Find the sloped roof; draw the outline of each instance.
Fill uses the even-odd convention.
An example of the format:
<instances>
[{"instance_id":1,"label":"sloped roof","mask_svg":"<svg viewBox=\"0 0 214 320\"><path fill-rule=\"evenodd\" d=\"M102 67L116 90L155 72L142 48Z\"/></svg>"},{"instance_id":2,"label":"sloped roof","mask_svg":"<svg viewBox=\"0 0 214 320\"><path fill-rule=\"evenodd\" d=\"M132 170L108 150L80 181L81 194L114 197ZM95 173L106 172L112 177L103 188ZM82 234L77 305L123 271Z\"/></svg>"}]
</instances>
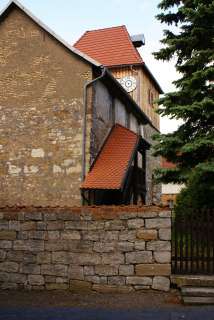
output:
<instances>
[{"instance_id":1,"label":"sloped roof","mask_svg":"<svg viewBox=\"0 0 214 320\"><path fill-rule=\"evenodd\" d=\"M11 0L7 5L0 13L0 23L12 8L17 7L21 10L29 17L38 25L49 34L53 37L65 47L74 54L78 56L90 64L95 65L93 66L99 67L103 65L97 61L90 56L90 57L85 53L80 51L76 48L73 47L59 36L52 30L40 20L35 16L17 0Z\"/></svg>"},{"instance_id":2,"label":"sloped roof","mask_svg":"<svg viewBox=\"0 0 214 320\"><path fill-rule=\"evenodd\" d=\"M94 162L94 164L85 179L81 186L81 189L103 189L120 190L123 186L125 176L130 165L139 142L139 136L133 132L126 128L118 124L116 124L112 129L107 138L97 157Z\"/></svg>"},{"instance_id":3,"label":"sloped roof","mask_svg":"<svg viewBox=\"0 0 214 320\"><path fill-rule=\"evenodd\" d=\"M130 36L125 25L121 26L89 31L86 31L78 41L73 46L90 56L104 65L110 67L119 65L142 64L143 62L142 58L133 44Z\"/></svg>"}]
</instances>

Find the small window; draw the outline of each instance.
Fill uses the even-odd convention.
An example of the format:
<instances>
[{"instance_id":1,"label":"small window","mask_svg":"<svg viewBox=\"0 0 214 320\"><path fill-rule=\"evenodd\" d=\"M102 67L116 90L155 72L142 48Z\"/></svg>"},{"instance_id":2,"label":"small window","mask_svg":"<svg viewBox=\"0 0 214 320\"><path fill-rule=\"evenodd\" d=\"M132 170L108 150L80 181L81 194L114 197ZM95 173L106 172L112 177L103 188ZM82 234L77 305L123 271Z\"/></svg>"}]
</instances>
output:
<instances>
[{"instance_id":1,"label":"small window","mask_svg":"<svg viewBox=\"0 0 214 320\"><path fill-rule=\"evenodd\" d=\"M154 101L154 97L153 93L151 89L148 89L148 101L149 105L153 106Z\"/></svg>"}]
</instances>

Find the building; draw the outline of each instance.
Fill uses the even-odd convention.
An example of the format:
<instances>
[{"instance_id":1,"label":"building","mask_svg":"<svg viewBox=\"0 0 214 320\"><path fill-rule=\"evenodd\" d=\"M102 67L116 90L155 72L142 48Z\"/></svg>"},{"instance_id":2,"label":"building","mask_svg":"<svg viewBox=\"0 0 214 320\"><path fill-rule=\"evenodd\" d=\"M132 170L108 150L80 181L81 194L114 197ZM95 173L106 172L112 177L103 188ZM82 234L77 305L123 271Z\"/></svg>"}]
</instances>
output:
<instances>
[{"instance_id":1,"label":"building","mask_svg":"<svg viewBox=\"0 0 214 320\"><path fill-rule=\"evenodd\" d=\"M124 89L105 65L76 48L71 46L59 37L17 1L13 0L0 14L0 120L0 184L1 188L0 199L0 206L32 206L39 207L74 206L82 203L109 204L150 203L159 200L160 190L152 187L152 169L159 164L159 160L152 157L149 148L152 142L151 135L158 129L152 119ZM108 176L102 175L102 184L98 185L98 175L104 168ZM106 165L111 159L111 170ZM97 185L93 184L95 173ZM102 161L104 158L105 168Z\"/></svg>"},{"instance_id":2,"label":"building","mask_svg":"<svg viewBox=\"0 0 214 320\"><path fill-rule=\"evenodd\" d=\"M173 207L176 201L177 196L184 187L183 183L182 185L170 183L166 184L162 184L162 188L161 201L162 205L167 206ZM176 167L175 164L174 164L170 162L165 159L162 159L162 168L167 169L172 169Z\"/></svg>"}]
</instances>

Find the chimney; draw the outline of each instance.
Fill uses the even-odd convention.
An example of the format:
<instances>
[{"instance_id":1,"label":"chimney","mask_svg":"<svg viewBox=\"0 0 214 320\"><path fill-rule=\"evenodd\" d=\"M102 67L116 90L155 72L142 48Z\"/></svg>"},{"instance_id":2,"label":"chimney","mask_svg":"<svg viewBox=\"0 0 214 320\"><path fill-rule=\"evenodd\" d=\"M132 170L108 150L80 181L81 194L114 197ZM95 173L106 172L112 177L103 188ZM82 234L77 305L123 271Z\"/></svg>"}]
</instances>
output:
<instances>
[{"instance_id":1,"label":"chimney","mask_svg":"<svg viewBox=\"0 0 214 320\"><path fill-rule=\"evenodd\" d=\"M144 34L136 34L138 35L133 35L131 36L131 40L133 44L136 48L138 48L144 45L145 45L145 39Z\"/></svg>"}]
</instances>

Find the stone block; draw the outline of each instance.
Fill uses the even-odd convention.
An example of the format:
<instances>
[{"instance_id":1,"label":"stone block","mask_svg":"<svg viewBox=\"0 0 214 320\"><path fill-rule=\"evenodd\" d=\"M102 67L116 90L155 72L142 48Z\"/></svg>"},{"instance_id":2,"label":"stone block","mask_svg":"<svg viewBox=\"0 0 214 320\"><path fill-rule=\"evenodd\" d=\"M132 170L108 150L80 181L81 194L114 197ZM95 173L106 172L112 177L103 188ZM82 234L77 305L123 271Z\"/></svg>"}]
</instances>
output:
<instances>
[{"instance_id":1,"label":"stone block","mask_svg":"<svg viewBox=\"0 0 214 320\"><path fill-rule=\"evenodd\" d=\"M145 250L145 241L141 240L137 241L135 241L134 245L134 249L137 250Z\"/></svg>"},{"instance_id":2,"label":"stone block","mask_svg":"<svg viewBox=\"0 0 214 320\"><path fill-rule=\"evenodd\" d=\"M64 222L62 221L48 221L47 224L47 230L55 231L64 230Z\"/></svg>"},{"instance_id":3,"label":"stone block","mask_svg":"<svg viewBox=\"0 0 214 320\"><path fill-rule=\"evenodd\" d=\"M95 267L95 274L102 276L103 274L103 276L116 275L118 274L118 268L117 266L109 265L98 265L96 266Z\"/></svg>"},{"instance_id":4,"label":"stone block","mask_svg":"<svg viewBox=\"0 0 214 320\"><path fill-rule=\"evenodd\" d=\"M45 281L44 283L44 277L40 275L29 275L28 277L28 281L30 285L37 285L35 286L40 285L44 285Z\"/></svg>"},{"instance_id":5,"label":"stone block","mask_svg":"<svg viewBox=\"0 0 214 320\"><path fill-rule=\"evenodd\" d=\"M125 241L119 241L117 245L117 249L122 252L126 252L133 251L134 245L134 243L133 242Z\"/></svg>"},{"instance_id":6,"label":"stone block","mask_svg":"<svg viewBox=\"0 0 214 320\"><path fill-rule=\"evenodd\" d=\"M84 240L80 241L76 241L76 245L74 249L75 240L74 239L71 243L70 241L71 247L69 245L70 251L76 251L82 253L92 253L93 251L94 242L90 241L86 241Z\"/></svg>"},{"instance_id":7,"label":"stone block","mask_svg":"<svg viewBox=\"0 0 214 320\"><path fill-rule=\"evenodd\" d=\"M170 228L171 226L171 219L169 218L156 218L152 219L145 219L145 224L146 228L151 229L158 228L156 229L166 228Z\"/></svg>"},{"instance_id":8,"label":"stone block","mask_svg":"<svg viewBox=\"0 0 214 320\"><path fill-rule=\"evenodd\" d=\"M1 262L0 265L0 271L10 272L14 272L14 273L18 272L19 266L19 264L15 262L3 261L5 262Z\"/></svg>"},{"instance_id":9,"label":"stone block","mask_svg":"<svg viewBox=\"0 0 214 320\"><path fill-rule=\"evenodd\" d=\"M7 230L9 229L9 222L7 221L0 221L0 231Z\"/></svg>"},{"instance_id":10,"label":"stone block","mask_svg":"<svg viewBox=\"0 0 214 320\"><path fill-rule=\"evenodd\" d=\"M94 251L97 252L101 252L99 253L106 252L113 252L115 249L115 244L112 242L102 242L98 241L100 242L95 242L93 248Z\"/></svg>"},{"instance_id":11,"label":"stone block","mask_svg":"<svg viewBox=\"0 0 214 320\"><path fill-rule=\"evenodd\" d=\"M141 285L138 285L134 286L134 288L136 291L145 290L151 289L151 286Z\"/></svg>"},{"instance_id":12,"label":"stone block","mask_svg":"<svg viewBox=\"0 0 214 320\"><path fill-rule=\"evenodd\" d=\"M88 275L90 276L85 276L85 281L90 282L94 284L100 284L100 277L95 275Z\"/></svg>"},{"instance_id":13,"label":"stone block","mask_svg":"<svg viewBox=\"0 0 214 320\"><path fill-rule=\"evenodd\" d=\"M79 280L83 280L84 278L83 267L78 265L70 265L68 271L68 278L70 279Z\"/></svg>"},{"instance_id":14,"label":"stone block","mask_svg":"<svg viewBox=\"0 0 214 320\"><path fill-rule=\"evenodd\" d=\"M40 274L40 266L36 264L23 264L22 266L21 264L20 271L21 273L25 274L29 274L36 275Z\"/></svg>"},{"instance_id":15,"label":"stone block","mask_svg":"<svg viewBox=\"0 0 214 320\"><path fill-rule=\"evenodd\" d=\"M171 218L171 214L172 216L171 211L160 211L159 213L159 217L170 218Z\"/></svg>"},{"instance_id":16,"label":"stone block","mask_svg":"<svg viewBox=\"0 0 214 320\"><path fill-rule=\"evenodd\" d=\"M17 233L17 240L27 240L29 237L29 232L27 231L20 231L18 232Z\"/></svg>"},{"instance_id":17,"label":"stone block","mask_svg":"<svg viewBox=\"0 0 214 320\"><path fill-rule=\"evenodd\" d=\"M88 230L88 222L86 221L66 221L65 224L65 229L80 230Z\"/></svg>"},{"instance_id":18,"label":"stone block","mask_svg":"<svg viewBox=\"0 0 214 320\"><path fill-rule=\"evenodd\" d=\"M42 214L41 212L33 212L29 213L31 212L26 212L25 215L25 220L29 220L38 221L43 219Z\"/></svg>"},{"instance_id":19,"label":"stone block","mask_svg":"<svg viewBox=\"0 0 214 320\"><path fill-rule=\"evenodd\" d=\"M39 252L37 255L37 263L40 264L49 264L51 261L51 253L45 252Z\"/></svg>"},{"instance_id":20,"label":"stone block","mask_svg":"<svg viewBox=\"0 0 214 320\"><path fill-rule=\"evenodd\" d=\"M81 239L81 235L79 231L67 230L62 232L61 233L61 237L62 239L71 240L79 240Z\"/></svg>"},{"instance_id":21,"label":"stone block","mask_svg":"<svg viewBox=\"0 0 214 320\"><path fill-rule=\"evenodd\" d=\"M47 283L45 286L46 289L49 290L67 290L69 287L69 285L65 283Z\"/></svg>"},{"instance_id":22,"label":"stone block","mask_svg":"<svg viewBox=\"0 0 214 320\"><path fill-rule=\"evenodd\" d=\"M156 240L147 242L146 247L147 250L158 251L170 251L171 249L171 242L167 241L163 241L159 240L155 241Z\"/></svg>"},{"instance_id":23,"label":"stone block","mask_svg":"<svg viewBox=\"0 0 214 320\"><path fill-rule=\"evenodd\" d=\"M138 218L140 219L131 219L127 221L128 228L131 229L136 229L140 228L144 226L144 219L142 219Z\"/></svg>"},{"instance_id":24,"label":"stone block","mask_svg":"<svg viewBox=\"0 0 214 320\"><path fill-rule=\"evenodd\" d=\"M46 230L47 228L47 223L43 221L38 221L36 224L36 229L39 230Z\"/></svg>"},{"instance_id":25,"label":"stone block","mask_svg":"<svg viewBox=\"0 0 214 320\"><path fill-rule=\"evenodd\" d=\"M90 276L95 274L94 266L85 266L84 265L83 270L85 276L89 276L90 274Z\"/></svg>"},{"instance_id":26,"label":"stone block","mask_svg":"<svg viewBox=\"0 0 214 320\"><path fill-rule=\"evenodd\" d=\"M0 248L3 249L11 249L12 247L12 241L6 240L1 240L0 243Z\"/></svg>"},{"instance_id":27,"label":"stone block","mask_svg":"<svg viewBox=\"0 0 214 320\"><path fill-rule=\"evenodd\" d=\"M59 283L68 283L69 282L68 278L58 277L57 276L54 282Z\"/></svg>"},{"instance_id":28,"label":"stone block","mask_svg":"<svg viewBox=\"0 0 214 320\"><path fill-rule=\"evenodd\" d=\"M47 231L46 238L48 240L58 240L60 237L60 232L58 231Z\"/></svg>"},{"instance_id":29,"label":"stone block","mask_svg":"<svg viewBox=\"0 0 214 320\"><path fill-rule=\"evenodd\" d=\"M116 285L121 286L125 285L125 283L126 277L124 276L108 276L108 284L112 285Z\"/></svg>"},{"instance_id":30,"label":"stone block","mask_svg":"<svg viewBox=\"0 0 214 320\"><path fill-rule=\"evenodd\" d=\"M150 251L136 251L138 252L133 251L133 252L126 253L126 263L129 264L146 263L151 263L152 261L152 252Z\"/></svg>"},{"instance_id":31,"label":"stone block","mask_svg":"<svg viewBox=\"0 0 214 320\"><path fill-rule=\"evenodd\" d=\"M57 220L57 217L56 213L44 213L44 221L52 221Z\"/></svg>"},{"instance_id":32,"label":"stone block","mask_svg":"<svg viewBox=\"0 0 214 320\"><path fill-rule=\"evenodd\" d=\"M165 228L163 229L159 229L159 239L162 240L171 240L171 229L169 228Z\"/></svg>"},{"instance_id":33,"label":"stone block","mask_svg":"<svg viewBox=\"0 0 214 320\"><path fill-rule=\"evenodd\" d=\"M83 240L98 241L100 238L99 233L96 231L89 231L87 232L88 231L84 232L82 236L83 238Z\"/></svg>"},{"instance_id":34,"label":"stone block","mask_svg":"<svg viewBox=\"0 0 214 320\"><path fill-rule=\"evenodd\" d=\"M20 231L20 221L15 221L11 220L13 221L9 221L9 230L18 231Z\"/></svg>"},{"instance_id":35,"label":"stone block","mask_svg":"<svg viewBox=\"0 0 214 320\"><path fill-rule=\"evenodd\" d=\"M40 231L32 230L34 231L29 231L28 233L29 239L33 239L44 240L45 238L45 233L44 231Z\"/></svg>"},{"instance_id":36,"label":"stone block","mask_svg":"<svg viewBox=\"0 0 214 320\"><path fill-rule=\"evenodd\" d=\"M171 265L169 264L137 264L135 268L136 275L141 276L154 276L158 275L163 276L172 274L171 273Z\"/></svg>"},{"instance_id":37,"label":"stone block","mask_svg":"<svg viewBox=\"0 0 214 320\"><path fill-rule=\"evenodd\" d=\"M128 276L126 279L126 284L131 285L140 285L151 286L152 284L152 279L151 277L147 277L133 276Z\"/></svg>"},{"instance_id":38,"label":"stone block","mask_svg":"<svg viewBox=\"0 0 214 320\"><path fill-rule=\"evenodd\" d=\"M137 231L137 237L138 239L147 240L153 240L157 239L157 230L153 229L148 230L146 229L140 229L138 230Z\"/></svg>"},{"instance_id":39,"label":"stone block","mask_svg":"<svg viewBox=\"0 0 214 320\"><path fill-rule=\"evenodd\" d=\"M119 241L134 241L136 238L136 230L127 230L129 231L125 230L127 231L123 231L119 233Z\"/></svg>"},{"instance_id":40,"label":"stone block","mask_svg":"<svg viewBox=\"0 0 214 320\"><path fill-rule=\"evenodd\" d=\"M99 284L95 284L92 286L92 290L93 290L100 293L113 293L122 294L129 293L133 291L133 288L130 286L121 286L113 285Z\"/></svg>"},{"instance_id":41,"label":"stone block","mask_svg":"<svg viewBox=\"0 0 214 320\"><path fill-rule=\"evenodd\" d=\"M120 265L119 268L119 275L130 276L128 275L133 275L134 273L134 266L132 265Z\"/></svg>"},{"instance_id":42,"label":"stone block","mask_svg":"<svg viewBox=\"0 0 214 320\"><path fill-rule=\"evenodd\" d=\"M18 289L18 285L15 283L11 283L5 282L1 284L0 283L0 288L3 290L17 290Z\"/></svg>"},{"instance_id":43,"label":"stone block","mask_svg":"<svg viewBox=\"0 0 214 320\"><path fill-rule=\"evenodd\" d=\"M27 282L27 276L23 274L17 273L10 273L9 275L8 282L14 283L23 284Z\"/></svg>"},{"instance_id":44,"label":"stone block","mask_svg":"<svg viewBox=\"0 0 214 320\"><path fill-rule=\"evenodd\" d=\"M49 240L45 242L45 250L48 251L64 251L68 250L69 246L68 241L66 240Z\"/></svg>"},{"instance_id":45,"label":"stone block","mask_svg":"<svg viewBox=\"0 0 214 320\"><path fill-rule=\"evenodd\" d=\"M113 220L105 222L105 230L124 230L125 228L124 222L121 220Z\"/></svg>"},{"instance_id":46,"label":"stone block","mask_svg":"<svg viewBox=\"0 0 214 320\"><path fill-rule=\"evenodd\" d=\"M14 241L13 249L15 250L35 252L44 251L44 241L42 240L18 240Z\"/></svg>"},{"instance_id":47,"label":"stone block","mask_svg":"<svg viewBox=\"0 0 214 320\"><path fill-rule=\"evenodd\" d=\"M12 231L2 230L4 231L0 231L0 240L15 240L16 238L16 231Z\"/></svg>"},{"instance_id":48,"label":"stone block","mask_svg":"<svg viewBox=\"0 0 214 320\"><path fill-rule=\"evenodd\" d=\"M101 264L101 256L99 254L95 253L70 253L70 259L71 259L70 263L80 265L94 265Z\"/></svg>"},{"instance_id":49,"label":"stone block","mask_svg":"<svg viewBox=\"0 0 214 320\"><path fill-rule=\"evenodd\" d=\"M21 223L20 228L20 230L25 231L32 230L36 230L36 222L34 221L29 221Z\"/></svg>"},{"instance_id":50,"label":"stone block","mask_svg":"<svg viewBox=\"0 0 214 320\"><path fill-rule=\"evenodd\" d=\"M168 277L157 276L153 278L153 280L152 289L156 290L165 291L169 291L170 289L170 281Z\"/></svg>"},{"instance_id":51,"label":"stone block","mask_svg":"<svg viewBox=\"0 0 214 320\"><path fill-rule=\"evenodd\" d=\"M155 261L158 263L170 263L171 261L171 252L169 251L160 251L162 252L157 251L156 253L156 251L153 253Z\"/></svg>"},{"instance_id":52,"label":"stone block","mask_svg":"<svg viewBox=\"0 0 214 320\"><path fill-rule=\"evenodd\" d=\"M113 230L115 231L110 231L100 232L100 240L103 241L117 241L119 236L119 231L117 230Z\"/></svg>"},{"instance_id":53,"label":"stone block","mask_svg":"<svg viewBox=\"0 0 214 320\"><path fill-rule=\"evenodd\" d=\"M102 263L104 264L115 265L124 264L125 260L124 254L120 253L103 253L102 256Z\"/></svg>"},{"instance_id":54,"label":"stone block","mask_svg":"<svg viewBox=\"0 0 214 320\"><path fill-rule=\"evenodd\" d=\"M102 221L88 221L87 225L87 229L90 231L91 230L104 230L104 222Z\"/></svg>"},{"instance_id":55,"label":"stone block","mask_svg":"<svg viewBox=\"0 0 214 320\"><path fill-rule=\"evenodd\" d=\"M91 290L92 286L92 284L90 282L86 281L74 280L70 280L70 285L69 287L71 291L78 292L87 292Z\"/></svg>"},{"instance_id":56,"label":"stone block","mask_svg":"<svg viewBox=\"0 0 214 320\"><path fill-rule=\"evenodd\" d=\"M71 260L70 261L70 256L68 251L59 251L55 252L52 252L52 262L54 263L65 264L69 264Z\"/></svg>"},{"instance_id":57,"label":"stone block","mask_svg":"<svg viewBox=\"0 0 214 320\"><path fill-rule=\"evenodd\" d=\"M0 272L0 282L7 282L9 278L9 275L11 274L1 271Z\"/></svg>"},{"instance_id":58,"label":"stone block","mask_svg":"<svg viewBox=\"0 0 214 320\"><path fill-rule=\"evenodd\" d=\"M22 262L30 264L29 263L35 264L36 262L37 264L37 259L36 261L37 255L36 257L37 253L38 252L34 253L26 252L18 251L14 251L17 255L18 257L19 253L23 254L23 258Z\"/></svg>"},{"instance_id":59,"label":"stone block","mask_svg":"<svg viewBox=\"0 0 214 320\"><path fill-rule=\"evenodd\" d=\"M50 275L54 276L67 277L68 273L68 266L60 264L53 264L55 265L49 264L44 264L42 265L41 266L41 274L44 275Z\"/></svg>"},{"instance_id":60,"label":"stone block","mask_svg":"<svg viewBox=\"0 0 214 320\"><path fill-rule=\"evenodd\" d=\"M0 250L0 261L1 261L5 260L6 256L6 251L2 250Z\"/></svg>"},{"instance_id":61,"label":"stone block","mask_svg":"<svg viewBox=\"0 0 214 320\"><path fill-rule=\"evenodd\" d=\"M137 213L137 216L141 218L154 218L158 216L158 211L147 210L145 211L141 211Z\"/></svg>"}]
</instances>

